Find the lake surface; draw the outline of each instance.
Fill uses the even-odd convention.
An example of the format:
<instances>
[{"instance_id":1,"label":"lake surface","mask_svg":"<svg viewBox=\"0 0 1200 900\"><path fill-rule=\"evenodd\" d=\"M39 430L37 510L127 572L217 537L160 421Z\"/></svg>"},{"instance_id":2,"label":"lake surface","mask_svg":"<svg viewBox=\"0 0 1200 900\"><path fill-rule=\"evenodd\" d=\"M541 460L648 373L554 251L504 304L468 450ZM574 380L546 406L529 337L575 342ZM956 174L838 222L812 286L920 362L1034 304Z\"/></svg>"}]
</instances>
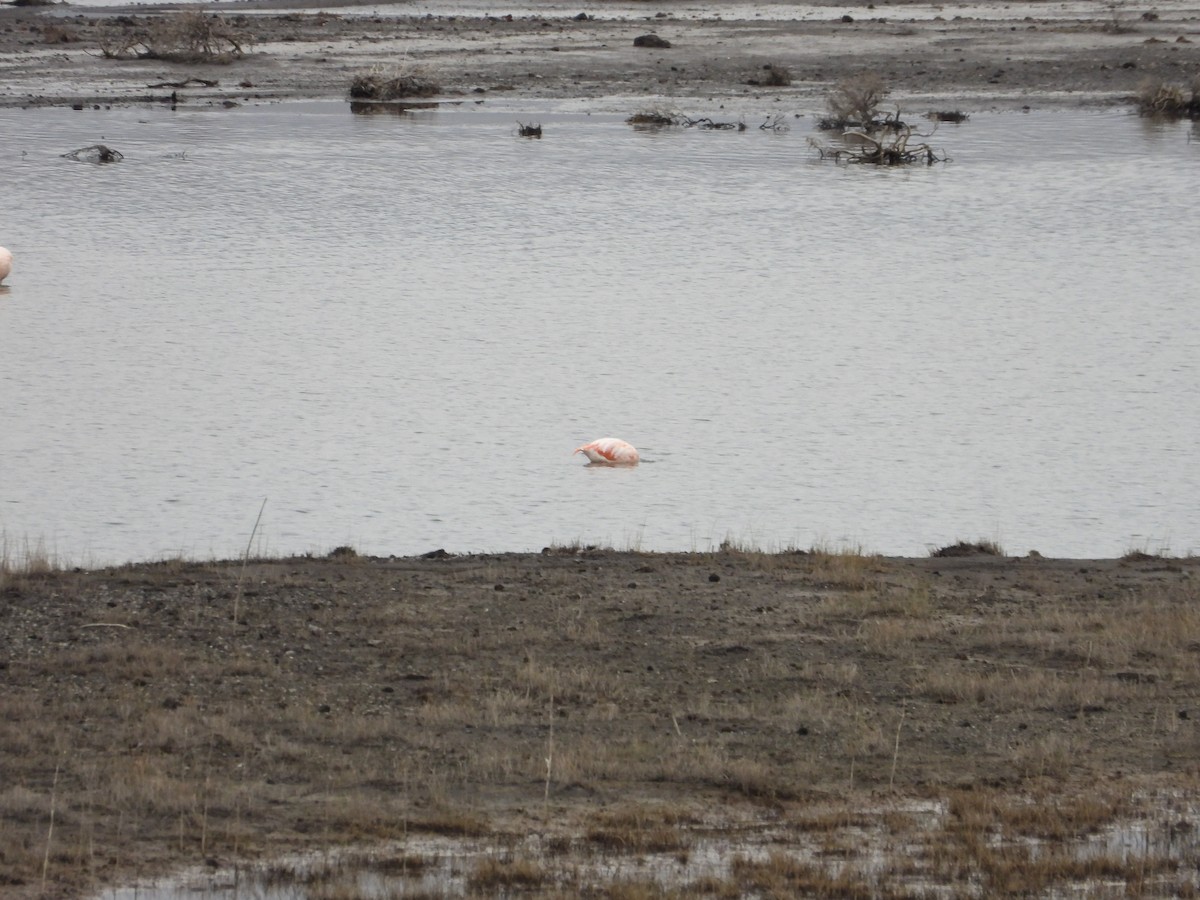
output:
<instances>
[{"instance_id":1,"label":"lake surface","mask_svg":"<svg viewBox=\"0 0 1200 900\"><path fill-rule=\"evenodd\" d=\"M1197 302L1200 142L1189 123L1158 125L1120 111L977 115L934 136L953 162L899 171L833 165L808 147L812 117L792 119L788 133L758 131L769 106L687 112L746 118L744 133L631 129L622 110L588 116L566 104L497 108L492 103L365 117L334 101L236 109L0 110L0 152L7 176L0 240L17 258L0 296L0 529L9 558L40 545L66 564L241 555L263 507L253 546L260 553L324 552L344 543L371 554L524 550L577 541L654 550L707 550L727 539L768 549L822 543L913 555L956 540L995 539L1011 553L1108 557L1133 549L1200 552L1200 306ZM634 442L645 460L637 469L587 468L571 449L606 434ZM113 166L69 161L59 154L100 141L126 154ZM517 138L517 121L542 123L542 140Z\"/></svg>"}]
</instances>

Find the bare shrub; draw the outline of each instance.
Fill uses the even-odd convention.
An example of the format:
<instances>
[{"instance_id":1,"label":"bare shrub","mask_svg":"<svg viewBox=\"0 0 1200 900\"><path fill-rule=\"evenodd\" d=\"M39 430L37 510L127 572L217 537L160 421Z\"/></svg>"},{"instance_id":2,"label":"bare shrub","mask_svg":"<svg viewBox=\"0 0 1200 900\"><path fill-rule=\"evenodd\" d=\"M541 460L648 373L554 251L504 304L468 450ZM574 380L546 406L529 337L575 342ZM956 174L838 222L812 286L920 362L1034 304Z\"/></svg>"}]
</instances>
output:
<instances>
[{"instance_id":1,"label":"bare shrub","mask_svg":"<svg viewBox=\"0 0 1200 900\"><path fill-rule=\"evenodd\" d=\"M140 42L141 46L140 56L177 62L202 63L226 63L243 55L250 39L236 32L221 15L210 15L197 11L187 11L164 17L156 21Z\"/></svg>"},{"instance_id":2,"label":"bare shrub","mask_svg":"<svg viewBox=\"0 0 1200 900\"><path fill-rule=\"evenodd\" d=\"M250 42L249 37L238 32L220 15L208 15L198 11L187 11L151 19L148 25L142 26L134 19L120 16L116 21L123 27L109 30L97 40L102 57L113 59L143 58L185 63L228 63L243 55Z\"/></svg>"},{"instance_id":3,"label":"bare shrub","mask_svg":"<svg viewBox=\"0 0 1200 900\"><path fill-rule=\"evenodd\" d=\"M880 76L872 71L843 80L837 84L826 100L830 115L818 122L818 127L827 130L855 127L871 130L878 124L879 106L890 92Z\"/></svg>"},{"instance_id":4,"label":"bare shrub","mask_svg":"<svg viewBox=\"0 0 1200 900\"><path fill-rule=\"evenodd\" d=\"M98 40L98 47L103 58L110 59L126 59L136 57L139 50L143 45L144 34L123 28L118 30L111 30L103 34Z\"/></svg>"},{"instance_id":5,"label":"bare shrub","mask_svg":"<svg viewBox=\"0 0 1200 900\"><path fill-rule=\"evenodd\" d=\"M415 67L386 71L378 67L355 76L350 85L350 95L351 99L385 101L416 97L426 97L435 95L441 92L441 86L430 78L421 68Z\"/></svg>"}]
</instances>

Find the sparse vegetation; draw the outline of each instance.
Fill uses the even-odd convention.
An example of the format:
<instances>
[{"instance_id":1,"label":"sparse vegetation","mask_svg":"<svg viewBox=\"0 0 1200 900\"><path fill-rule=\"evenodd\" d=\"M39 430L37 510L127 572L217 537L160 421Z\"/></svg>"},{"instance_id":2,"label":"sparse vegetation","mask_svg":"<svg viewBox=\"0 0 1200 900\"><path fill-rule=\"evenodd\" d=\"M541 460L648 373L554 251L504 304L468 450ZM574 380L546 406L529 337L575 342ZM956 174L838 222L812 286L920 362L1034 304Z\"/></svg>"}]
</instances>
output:
<instances>
[{"instance_id":1,"label":"sparse vegetation","mask_svg":"<svg viewBox=\"0 0 1200 900\"><path fill-rule=\"evenodd\" d=\"M130 18L129 25L109 31L98 40L103 57L120 59L134 57L182 63L228 63L244 54L251 41L248 35L237 30L221 15L189 10L147 19L140 23Z\"/></svg>"}]
</instances>

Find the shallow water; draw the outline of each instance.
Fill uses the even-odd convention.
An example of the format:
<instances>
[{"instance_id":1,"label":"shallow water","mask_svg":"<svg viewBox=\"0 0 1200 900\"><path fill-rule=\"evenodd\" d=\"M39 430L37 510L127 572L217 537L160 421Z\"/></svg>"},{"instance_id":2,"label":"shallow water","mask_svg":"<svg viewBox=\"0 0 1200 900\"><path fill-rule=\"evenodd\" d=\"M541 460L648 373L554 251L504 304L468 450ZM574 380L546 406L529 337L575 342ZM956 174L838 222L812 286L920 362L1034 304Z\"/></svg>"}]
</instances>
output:
<instances>
[{"instance_id":1,"label":"shallow water","mask_svg":"<svg viewBox=\"0 0 1200 900\"><path fill-rule=\"evenodd\" d=\"M72 564L242 553L265 498L253 549L261 553L323 552L342 543L373 554L537 549L551 542L598 542L654 550L708 549L726 539L769 547L847 542L885 553L917 554L957 539L994 538L1010 551L1107 557L1135 547L1183 553L1200 550L1200 309L1194 301L1200 224L1193 205L1200 147L1189 124L1157 125L1119 112L979 115L935 135L951 164L889 172L822 163L807 145L812 118L793 119L789 133L759 132L767 104L748 100L745 109L688 111L747 120L747 132L637 131L622 122L629 109L587 116L570 106L462 107L360 117L336 101L227 110L0 110L3 161L10 176L0 235L17 260L0 299L0 526L9 558L39 545ZM586 468L571 448L610 433L637 444L646 462L634 470ZM69 161L58 154L103 140L127 158L107 167ZM543 124L542 141L517 138L517 120Z\"/></svg>"},{"instance_id":2,"label":"shallow water","mask_svg":"<svg viewBox=\"0 0 1200 900\"><path fill-rule=\"evenodd\" d=\"M900 834L880 821L883 809L866 809L847 815L847 826L809 835L775 821L730 825L727 832L707 826L674 832L675 850L616 850L582 839L549 841L536 834L498 840L415 835L403 842L290 856L233 868L196 867L162 879L148 879L95 894L93 900L303 900L310 897L347 896L371 898L483 895L488 891L470 883L492 863L525 863L536 885L548 893L600 894L617 884L657 885L684 893L705 880L748 891L747 879L738 877L738 866L767 863L774 857L822 867L864 885L878 883L932 897L980 896L979 886L946 859L949 819L945 802L902 801L889 805L889 812L912 819L911 830ZM1094 874L1069 877L1075 892L1089 896L1119 896L1125 880L1111 876L1114 864L1127 867L1130 878L1139 873L1139 887L1149 896L1168 896L1183 885L1194 886L1195 878L1186 863L1195 857L1200 833L1191 819L1141 818L1114 823L1076 838L1046 840L1011 834L990 834L992 845L1026 851L1032 859L1045 854L1084 862L1106 861ZM1146 870L1158 871L1165 860L1183 864L1176 878L1146 877ZM523 893L492 884L495 897ZM1173 805L1171 798L1158 798L1164 812ZM524 893L543 894L530 885Z\"/></svg>"}]
</instances>

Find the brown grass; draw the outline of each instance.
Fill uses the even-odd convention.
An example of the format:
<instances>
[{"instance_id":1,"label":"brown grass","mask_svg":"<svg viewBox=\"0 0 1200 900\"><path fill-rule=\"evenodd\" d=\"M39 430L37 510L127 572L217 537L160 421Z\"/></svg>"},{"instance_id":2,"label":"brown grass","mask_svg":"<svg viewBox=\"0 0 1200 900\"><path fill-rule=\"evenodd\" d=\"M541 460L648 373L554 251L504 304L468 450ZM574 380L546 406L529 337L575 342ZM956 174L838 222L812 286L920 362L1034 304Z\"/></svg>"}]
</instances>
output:
<instances>
[{"instance_id":1,"label":"brown grass","mask_svg":"<svg viewBox=\"0 0 1200 900\"><path fill-rule=\"evenodd\" d=\"M994 897L1060 889L1088 878L1157 879L1159 896L1183 889L1166 850L1119 861L1102 850L1025 853L1030 841L1078 850L1124 822L1194 820L1199 787L1194 727L1200 681L1198 561L1129 565L978 556L899 561L835 550L770 554L729 548L712 554L596 554L416 561L350 558L249 562L244 573L246 604L236 623L231 612L242 564L173 561L93 572L55 570L43 553L8 559L0 602L0 753L7 775L0 789L0 859L13 891L47 890L70 896L142 872L194 861L425 838L506 848L469 861L476 881L559 891L589 858L656 855L692 859L709 839L744 857L736 870L693 878L703 892L899 896L927 882L961 890L978 871ZM682 885L624 881L615 890L687 896ZM544 833L545 858L504 836ZM876 847L892 880L863 864L866 846ZM788 834L789 853L775 856L768 834ZM350 882L330 876L324 889L331 896Z\"/></svg>"}]
</instances>

